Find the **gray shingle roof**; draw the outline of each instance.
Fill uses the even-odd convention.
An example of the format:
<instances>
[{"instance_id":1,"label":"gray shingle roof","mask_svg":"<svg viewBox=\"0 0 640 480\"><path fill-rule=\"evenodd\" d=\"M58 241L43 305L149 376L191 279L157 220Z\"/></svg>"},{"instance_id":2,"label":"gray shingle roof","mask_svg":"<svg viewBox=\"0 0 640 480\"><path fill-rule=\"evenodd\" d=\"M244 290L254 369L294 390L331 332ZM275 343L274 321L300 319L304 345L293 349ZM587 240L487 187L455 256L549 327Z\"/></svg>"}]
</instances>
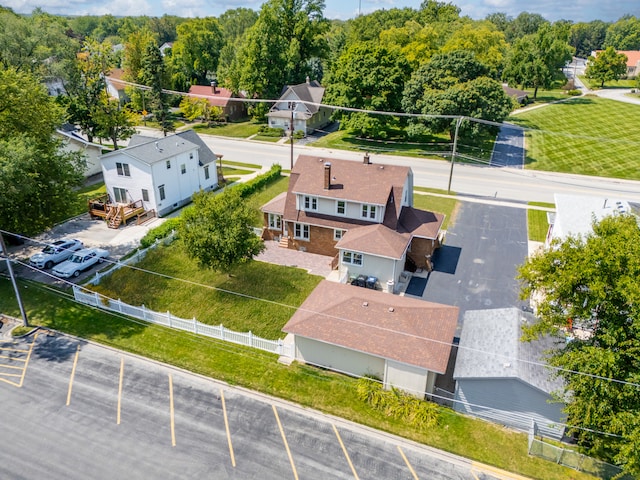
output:
<instances>
[{"instance_id":1,"label":"gray shingle roof","mask_svg":"<svg viewBox=\"0 0 640 480\"><path fill-rule=\"evenodd\" d=\"M559 378L552 377L552 371L544 366L528 362L545 363L545 352L558 344L562 339L547 337L530 342L522 342L522 325L538 321L535 317L516 308L504 308L502 309L474 310L465 312L454 374L454 379L509 378L519 379L544 392L549 393L560 390L563 384Z\"/></svg>"}]
</instances>

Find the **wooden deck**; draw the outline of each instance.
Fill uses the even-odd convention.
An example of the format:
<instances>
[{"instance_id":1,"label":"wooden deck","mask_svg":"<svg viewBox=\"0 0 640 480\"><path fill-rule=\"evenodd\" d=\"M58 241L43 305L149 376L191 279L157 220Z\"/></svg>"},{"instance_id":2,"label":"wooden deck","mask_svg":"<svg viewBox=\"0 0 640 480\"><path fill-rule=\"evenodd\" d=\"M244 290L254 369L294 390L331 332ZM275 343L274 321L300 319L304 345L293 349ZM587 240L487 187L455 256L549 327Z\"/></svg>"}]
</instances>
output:
<instances>
[{"instance_id":1,"label":"wooden deck","mask_svg":"<svg viewBox=\"0 0 640 480\"><path fill-rule=\"evenodd\" d=\"M155 210L145 211L143 201L140 200L126 204L122 203L110 203L107 195L105 195L88 201L88 209L89 213L92 218L104 218L110 228L117 229L123 223L126 225L129 220L136 218L136 223L139 224L157 216Z\"/></svg>"}]
</instances>

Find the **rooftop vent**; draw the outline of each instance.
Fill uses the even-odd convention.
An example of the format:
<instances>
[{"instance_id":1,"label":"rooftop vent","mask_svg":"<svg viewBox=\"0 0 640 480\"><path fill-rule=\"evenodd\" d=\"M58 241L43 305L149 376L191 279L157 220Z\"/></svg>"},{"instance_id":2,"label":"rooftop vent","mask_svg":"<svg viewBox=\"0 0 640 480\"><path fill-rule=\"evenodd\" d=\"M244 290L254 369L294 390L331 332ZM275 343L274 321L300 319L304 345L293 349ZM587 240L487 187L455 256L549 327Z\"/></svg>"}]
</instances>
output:
<instances>
[{"instance_id":1,"label":"rooftop vent","mask_svg":"<svg viewBox=\"0 0 640 480\"><path fill-rule=\"evenodd\" d=\"M368 302L366 301L365 300L362 304L363 307L368 307Z\"/></svg>"},{"instance_id":2,"label":"rooftop vent","mask_svg":"<svg viewBox=\"0 0 640 480\"><path fill-rule=\"evenodd\" d=\"M388 310L389 313L393 313L394 311L394 307L389 307Z\"/></svg>"}]
</instances>

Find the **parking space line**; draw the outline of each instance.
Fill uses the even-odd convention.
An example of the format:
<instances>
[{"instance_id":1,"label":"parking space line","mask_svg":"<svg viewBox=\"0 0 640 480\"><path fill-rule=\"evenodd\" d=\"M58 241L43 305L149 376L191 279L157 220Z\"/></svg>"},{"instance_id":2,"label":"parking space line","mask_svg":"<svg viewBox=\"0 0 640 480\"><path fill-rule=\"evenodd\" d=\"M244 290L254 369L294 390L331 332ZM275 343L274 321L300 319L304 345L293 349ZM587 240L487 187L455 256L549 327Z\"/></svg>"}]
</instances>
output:
<instances>
[{"instance_id":1,"label":"parking space line","mask_svg":"<svg viewBox=\"0 0 640 480\"><path fill-rule=\"evenodd\" d=\"M173 390L172 375L168 374L169 381L170 403L170 416L171 428L172 446L174 447L176 446L175 429L174 402L173 395Z\"/></svg>"},{"instance_id":2,"label":"parking space line","mask_svg":"<svg viewBox=\"0 0 640 480\"><path fill-rule=\"evenodd\" d=\"M121 419L121 404L123 384L124 361L124 357L121 357L119 380L118 396L117 403L117 425L120 425Z\"/></svg>"},{"instance_id":3,"label":"parking space line","mask_svg":"<svg viewBox=\"0 0 640 480\"><path fill-rule=\"evenodd\" d=\"M298 480L298 476L297 472L292 456L282 425L280 421L278 413L275 405L272 405L273 411L280 431L285 447L291 466L294 476L295 480Z\"/></svg>"},{"instance_id":4,"label":"parking space line","mask_svg":"<svg viewBox=\"0 0 640 480\"><path fill-rule=\"evenodd\" d=\"M409 462L403 451L399 445L397 445L397 448L399 452L415 480L419 480L418 476Z\"/></svg>"},{"instance_id":5,"label":"parking space line","mask_svg":"<svg viewBox=\"0 0 640 480\"><path fill-rule=\"evenodd\" d=\"M344 444L335 425L336 424L332 424L333 429L342 449L346 459L351 469L355 479L359 480L359 478L351 460Z\"/></svg>"},{"instance_id":6,"label":"parking space line","mask_svg":"<svg viewBox=\"0 0 640 480\"><path fill-rule=\"evenodd\" d=\"M0 365L0 368L3 369L14 369L21 370L25 367L21 366L7 365ZM13 376L12 374L11 376Z\"/></svg>"},{"instance_id":7,"label":"parking space line","mask_svg":"<svg viewBox=\"0 0 640 480\"><path fill-rule=\"evenodd\" d=\"M223 389L220 389L220 393L222 406L223 410L223 414L225 425L229 448L232 464L234 468L236 465L234 453L232 445L228 420L224 395Z\"/></svg>"},{"instance_id":8,"label":"parking space line","mask_svg":"<svg viewBox=\"0 0 640 480\"><path fill-rule=\"evenodd\" d=\"M19 385L19 388L21 388L23 384L27 369L28 365L33 349L33 347L36 341L39 334L39 332L36 332L32 341L29 347L27 357L22 374Z\"/></svg>"},{"instance_id":9,"label":"parking space line","mask_svg":"<svg viewBox=\"0 0 640 480\"><path fill-rule=\"evenodd\" d=\"M503 470L502 469L478 462L472 461L471 466L473 471L474 469L482 473L486 473L495 477L502 480L529 480L529 478L521 475Z\"/></svg>"},{"instance_id":10,"label":"parking space line","mask_svg":"<svg viewBox=\"0 0 640 480\"><path fill-rule=\"evenodd\" d=\"M80 345L77 345L77 348L73 364L69 382L68 393L66 402L66 406L70 405L72 390L73 383L79 355L80 347Z\"/></svg>"},{"instance_id":11,"label":"parking space line","mask_svg":"<svg viewBox=\"0 0 640 480\"><path fill-rule=\"evenodd\" d=\"M26 362L26 359L18 358L5 355L0 355L0 358L12 360L18 362ZM28 351L26 350L22 351L20 351L25 353ZM13 350L16 351L18 350ZM23 367L18 367L21 368Z\"/></svg>"}]
</instances>

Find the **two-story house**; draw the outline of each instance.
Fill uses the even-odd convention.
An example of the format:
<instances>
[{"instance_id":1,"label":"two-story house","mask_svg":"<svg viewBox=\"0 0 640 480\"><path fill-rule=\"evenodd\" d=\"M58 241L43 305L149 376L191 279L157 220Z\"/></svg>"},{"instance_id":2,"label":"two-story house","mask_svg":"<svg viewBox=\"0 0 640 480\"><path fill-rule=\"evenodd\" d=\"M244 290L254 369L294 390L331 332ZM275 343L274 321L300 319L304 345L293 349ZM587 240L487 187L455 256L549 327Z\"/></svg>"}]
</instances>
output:
<instances>
[{"instance_id":1,"label":"two-story house","mask_svg":"<svg viewBox=\"0 0 640 480\"><path fill-rule=\"evenodd\" d=\"M291 123L293 119L293 131L302 131L306 135L311 133L316 129L326 126L330 121L331 110L327 107L320 106L323 98L325 89L316 80L310 81L308 76L306 82L301 84L285 86L279 99L271 108L267 115L269 128L281 128L287 132L291 131Z\"/></svg>"},{"instance_id":2,"label":"two-story house","mask_svg":"<svg viewBox=\"0 0 640 480\"><path fill-rule=\"evenodd\" d=\"M106 211L109 205L142 205L145 211L155 210L158 216L162 216L190 202L194 192L216 189L218 182L216 163L216 156L192 129L166 137L156 138L136 135L132 138L128 147L105 154L101 158L102 169L108 196Z\"/></svg>"},{"instance_id":3,"label":"two-story house","mask_svg":"<svg viewBox=\"0 0 640 480\"><path fill-rule=\"evenodd\" d=\"M374 164L367 153L362 162L328 159L300 154L291 173L288 191L263 206L264 222L263 239L280 240L281 246L334 257L334 266L339 269L342 282L361 276L375 277L381 286L397 284L403 271L419 268L431 268L431 256L441 242L443 215L413 208L413 173L409 167Z\"/></svg>"}]
</instances>

